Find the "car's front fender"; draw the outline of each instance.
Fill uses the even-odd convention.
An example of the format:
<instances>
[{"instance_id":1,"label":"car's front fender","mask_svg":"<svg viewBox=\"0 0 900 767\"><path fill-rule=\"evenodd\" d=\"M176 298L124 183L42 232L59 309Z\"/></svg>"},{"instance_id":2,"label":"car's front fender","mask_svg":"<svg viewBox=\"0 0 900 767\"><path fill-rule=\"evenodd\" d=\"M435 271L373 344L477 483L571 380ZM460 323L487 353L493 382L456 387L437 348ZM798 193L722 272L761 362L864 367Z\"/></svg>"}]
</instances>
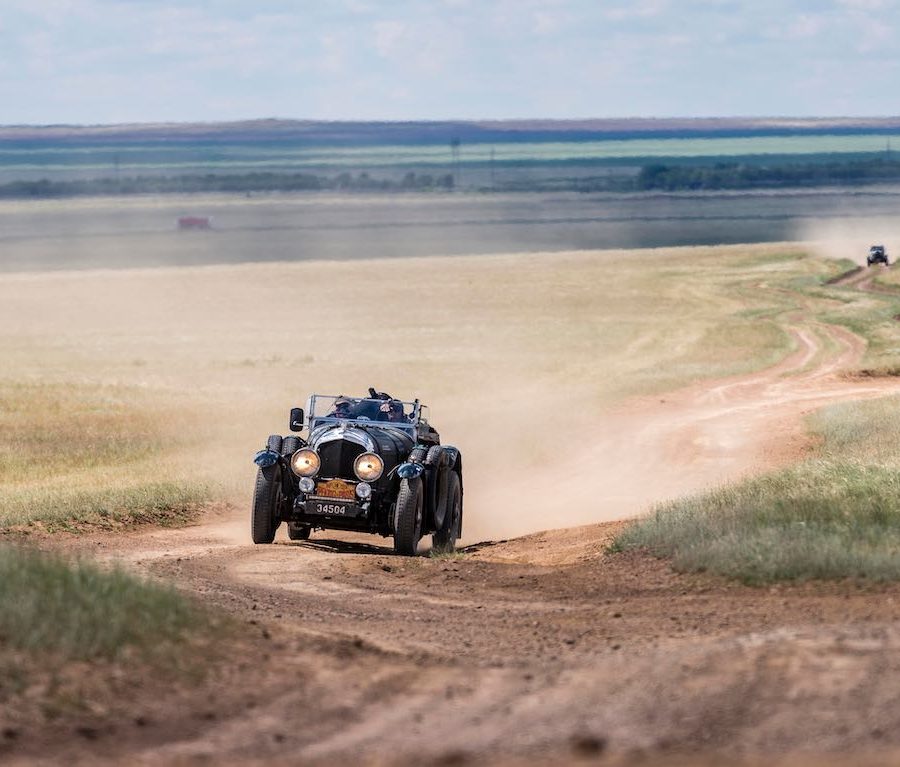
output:
<instances>
[{"instance_id":1,"label":"car's front fender","mask_svg":"<svg viewBox=\"0 0 900 767\"><path fill-rule=\"evenodd\" d=\"M397 467L396 474L402 479L410 479L420 477L424 471L424 467L422 463L406 462Z\"/></svg>"},{"instance_id":2,"label":"car's front fender","mask_svg":"<svg viewBox=\"0 0 900 767\"><path fill-rule=\"evenodd\" d=\"M257 452L254 457L253 462L262 469L265 469L273 466L280 462L281 458L280 454L273 450L267 448Z\"/></svg>"}]
</instances>

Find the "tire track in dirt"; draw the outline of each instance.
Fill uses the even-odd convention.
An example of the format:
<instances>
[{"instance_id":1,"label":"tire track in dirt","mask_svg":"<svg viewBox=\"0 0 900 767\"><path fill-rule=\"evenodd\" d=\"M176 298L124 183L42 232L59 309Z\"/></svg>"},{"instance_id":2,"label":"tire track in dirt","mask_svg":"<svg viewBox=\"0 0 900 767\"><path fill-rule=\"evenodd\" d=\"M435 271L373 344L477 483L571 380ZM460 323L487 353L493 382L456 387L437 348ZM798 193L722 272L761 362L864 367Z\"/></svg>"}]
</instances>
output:
<instances>
[{"instance_id":1,"label":"tire track in dirt","mask_svg":"<svg viewBox=\"0 0 900 767\"><path fill-rule=\"evenodd\" d=\"M853 268L827 282L828 286L839 287L850 287L862 291L897 295L898 291L894 288L876 283L878 275L890 270L891 266L881 265L875 268L859 266Z\"/></svg>"}]
</instances>

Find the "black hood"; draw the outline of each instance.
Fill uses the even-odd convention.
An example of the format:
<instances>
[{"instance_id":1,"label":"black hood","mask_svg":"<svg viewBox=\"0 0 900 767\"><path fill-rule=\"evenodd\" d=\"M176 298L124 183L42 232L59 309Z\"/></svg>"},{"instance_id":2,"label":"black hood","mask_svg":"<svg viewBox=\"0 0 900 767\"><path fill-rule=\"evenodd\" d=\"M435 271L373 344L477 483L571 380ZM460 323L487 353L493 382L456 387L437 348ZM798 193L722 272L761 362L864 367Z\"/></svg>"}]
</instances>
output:
<instances>
[{"instance_id":1,"label":"black hood","mask_svg":"<svg viewBox=\"0 0 900 767\"><path fill-rule=\"evenodd\" d=\"M413 437L404 430L381 424L372 426L346 423L324 425L314 429L309 438L309 445L317 451L321 460L320 476L354 479L353 462L357 456L365 452L374 452L381 457L385 465L385 478L390 470L406 460L415 443Z\"/></svg>"}]
</instances>

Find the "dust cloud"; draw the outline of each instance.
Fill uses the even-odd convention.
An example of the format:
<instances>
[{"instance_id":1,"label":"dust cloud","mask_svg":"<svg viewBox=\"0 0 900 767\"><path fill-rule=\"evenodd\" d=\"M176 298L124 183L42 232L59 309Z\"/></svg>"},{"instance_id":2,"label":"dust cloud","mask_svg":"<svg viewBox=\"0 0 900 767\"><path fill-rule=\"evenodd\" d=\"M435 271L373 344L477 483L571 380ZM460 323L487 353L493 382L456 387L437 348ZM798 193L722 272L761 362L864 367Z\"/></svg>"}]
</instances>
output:
<instances>
[{"instance_id":1,"label":"dust cloud","mask_svg":"<svg viewBox=\"0 0 900 767\"><path fill-rule=\"evenodd\" d=\"M572 381L554 371L564 358L577 356L565 334L524 341L519 332L533 333L538 313L553 304L543 292L548 282L526 278L518 284L531 300L508 300L494 287L513 259L435 259L402 265L406 282L417 290L441 274L445 290L432 297L428 316L406 310L404 294L389 292L398 263L275 265L87 272L8 276L0 284L0 319L5 329L4 356L21 378L88 382L148 390L170 408L173 445L157 470L207 478L236 507L235 520L223 522L219 534L235 542L245 541L255 469L250 458L270 433L286 433L288 410L314 391L362 394L370 385L404 398L422 396L445 443L458 445L464 456L465 542L633 516L667 493L696 489L720 480L730 467L717 442L707 438L708 458L694 460L691 473L668 453L667 425L677 426L684 415L653 399L638 402L633 411L611 410L596 399L600 378L613 367L611 358L590 357L586 374ZM534 258L529 267L542 274L565 274L566 266L546 256ZM373 317L393 316L395 333L387 336ZM308 295L294 312L295 285L303 285ZM340 312L334 313L335 294L340 296Z\"/></svg>"},{"instance_id":2,"label":"dust cloud","mask_svg":"<svg viewBox=\"0 0 900 767\"><path fill-rule=\"evenodd\" d=\"M838 218L809 220L798 225L797 235L799 239L809 244L814 254L820 257L839 260L846 259L861 265L866 265L866 259L870 246L877 244L884 245L891 260L895 258L894 254L900 254L900 223L896 218L884 217L870 218Z\"/></svg>"},{"instance_id":3,"label":"dust cloud","mask_svg":"<svg viewBox=\"0 0 900 767\"><path fill-rule=\"evenodd\" d=\"M538 274L522 277L504 293L496 289L517 259L430 259L352 263L274 264L17 274L0 279L1 352L17 379L76 382L150 391L171 413L171 446L158 470L172 476L197 474L208 480L238 509L243 521L221 531L236 539L245 536L255 471L250 458L270 433L287 433L287 412L313 392L363 394L370 385L403 398L422 397L444 442L460 447L465 465L465 539L470 541L630 515L637 507L610 499L610 486L625 498L631 470L620 465L598 478L598 466L616 467L616 455L638 453L623 446L624 435L610 442L596 403L596 385L588 376L576 386L552 372L558 354L573 354L565 338L532 338L536 316L553 303L543 274L556 272L552 256L541 256L526 266ZM409 296L429 295L421 308L410 305ZM599 372L605 361L591 360Z\"/></svg>"}]
</instances>

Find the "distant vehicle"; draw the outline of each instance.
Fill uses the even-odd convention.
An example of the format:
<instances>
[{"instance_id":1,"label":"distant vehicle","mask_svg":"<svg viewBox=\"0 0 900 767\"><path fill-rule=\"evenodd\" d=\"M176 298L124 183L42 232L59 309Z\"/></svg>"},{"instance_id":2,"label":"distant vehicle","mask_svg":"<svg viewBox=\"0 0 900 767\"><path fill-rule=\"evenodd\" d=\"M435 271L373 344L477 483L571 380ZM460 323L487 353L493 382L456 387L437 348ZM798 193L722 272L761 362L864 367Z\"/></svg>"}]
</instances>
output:
<instances>
[{"instance_id":1,"label":"distant vehicle","mask_svg":"<svg viewBox=\"0 0 900 767\"><path fill-rule=\"evenodd\" d=\"M889 266L889 261L888 256L883 245L873 245L870 249L867 259L867 264L870 268L874 263L882 263Z\"/></svg>"},{"instance_id":2,"label":"distant vehicle","mask_svg":"<svg viewBox=\"0 0 900 767\"><path fill-rule=\"evenodd\" d=\"M308 539L313 529L338 529L392 536L395 553L412 556L424 534L431 533L434 550L452 552L461 533L463 508L462 457L457 447L441 445L438 432L427 423L427 408L415 400L408 403L369 388L368 398L312 394L307 403L308 437L272 435L253 459L258 467L252 511L251 536L255 544L272 544L279 525L286 521L290 540ZM304 409L292 408L289 423L291 431L300 432L304 427Z\"/></svg>"},{"instance_id":3,"label":"distant vehicle","mask_svg":"<svg viewBox=\"0 0 900 767\"><path fill-rule=\"evenodd\" d=\"M206 230L211 229L212 226L211 217L186 216L177 218L177 225L179 230Z\"/></svg>"}]
</instances>

